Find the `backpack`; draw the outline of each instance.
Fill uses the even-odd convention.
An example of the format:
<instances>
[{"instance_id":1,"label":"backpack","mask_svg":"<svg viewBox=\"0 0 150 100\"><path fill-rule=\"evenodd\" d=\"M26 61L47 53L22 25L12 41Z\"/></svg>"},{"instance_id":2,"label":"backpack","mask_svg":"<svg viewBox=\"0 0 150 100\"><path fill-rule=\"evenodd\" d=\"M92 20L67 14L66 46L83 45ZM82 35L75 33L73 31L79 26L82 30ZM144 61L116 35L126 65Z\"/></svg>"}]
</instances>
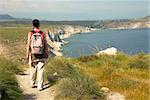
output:
<instances>
[{"instance_id":1,"label":"backpack","mask_svg":"<svg viewBox=\"0 0 150 100\"><path fill-rule=\"evenodd\" d=\"M30 46L31 50L31 54L44 54L44 38L43 40L44 36L42 31L37 32L33 31L30 32L32 32L31 37Z\"/></svg>"}]
</instances>

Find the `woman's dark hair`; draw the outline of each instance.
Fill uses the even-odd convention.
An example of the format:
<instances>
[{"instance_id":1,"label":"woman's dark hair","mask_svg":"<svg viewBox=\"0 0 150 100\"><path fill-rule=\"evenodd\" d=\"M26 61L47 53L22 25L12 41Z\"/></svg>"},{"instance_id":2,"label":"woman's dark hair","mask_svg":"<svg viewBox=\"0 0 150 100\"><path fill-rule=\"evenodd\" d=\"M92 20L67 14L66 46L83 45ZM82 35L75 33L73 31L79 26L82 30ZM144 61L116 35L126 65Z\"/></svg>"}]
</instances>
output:
<instances>
[{"instance_id":1,"label":"woman's dark hair","mask_svg":"<svg viewBox=\"0 0 150 100\"><path fill-rule=\"evenodd\" d=\"M40 23L38 19L34 19L32 23L34 27L38 28L40 25Z\"/></svg>"}]
</instances>

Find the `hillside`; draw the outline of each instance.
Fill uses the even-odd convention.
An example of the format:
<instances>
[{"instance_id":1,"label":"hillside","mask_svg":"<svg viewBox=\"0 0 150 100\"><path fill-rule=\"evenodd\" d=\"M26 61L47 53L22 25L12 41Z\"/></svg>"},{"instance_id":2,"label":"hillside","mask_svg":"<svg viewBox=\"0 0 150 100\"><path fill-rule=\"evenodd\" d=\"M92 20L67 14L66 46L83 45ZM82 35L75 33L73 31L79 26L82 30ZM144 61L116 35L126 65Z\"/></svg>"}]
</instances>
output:
<instances>
[{"instance_id":1,"label":"hillside","mask_svg":"<svg viewBox=\"0 0 150 100\"><path fill-rule=\"evenodd\" d=\"M148 90L150 82L149 69L149 55L141 53L131 56L125 54L119 53L115 56L102 55L98 56L94 55L88 56L82 56L78 58L52 57L49 58L45 67L45 83L46 89L40 92L35 89L30 88L28 84L29 70L25 58L25 48L27 38L27 34L31 29L31 21L25 21L13 20L17 18L8 15L1 17L7 21L0 22L0 66L0 99L9 100L14 100L18 99L21 100L24 98L41 100L41 98L45 100L50 98L54 98L52 100L99 100L99 99L104 100L107 98L111 98L115 96L119 94L121 95L119 98L130 100L148 100L149 96L149 92ZM42 21L41 29L45 31L47 29L54 33L58 30L62 29L67 35L72 34L84 32L88 32L91 27L102 29L120 29L117 27L121 27L132 28L129 26L137 26L134 28L146 28L149 20L149 16L138 19L124 20L94 21ZM54 75L52 74L57 73L57 80L50 80L49 76ZM102 87L105 87L106 92L102 91ZM25 82L27 84L21 84Z\"/></svg>"},{"instance_id":2,"label":"hillside","mask_svg":"<svg viewBox=\"0 0 150 100\"><path fill-rule=\"evenodd\" d=\"M16 19L15 18L9 15L5 14L6 15L0 15L0 20L4 20L3 19L5 20L8 19L8 20L12 19Z\"/></svg>"},{"instance_id":3,"label":"hillside","mask_svg":"<svg viewBox=\"0 0 150 100\"><path fill-rule=\"evenodd\" d=\"M1 14L0 17L0 22L3 21L29 21L30 20L31 22L31 19L23 18L16 18L8 14Z\"/></svg>"},{"instance_id":4,"label":"hillside","mask_svg":"<svg viewBox=\"0 0 150 100\"><path fill-rule=\"evenodd\" d=\"M54 90L56 91L54 100L69 100L99 100L100 98L104 99L107 95L111 97L119 93L128 100L148 100L149 94L148 87L149 89L149 78L150 80L149 71L149 55L141 53L131 56L125 54L119 53L115 56L111 56L105 55L97 56L93 55L89 56L84 56L77 58L67 58L51 57L49 58L45 67L45 75L46 85L49 81L48 76L53 74L57 72L59 79L52 84L50 80L50 86L43 91L39 92L35 89L29 89L28 83L21 85L22 81L27 82L28 80L29 73L24 72L22 75L21 73L18 82L15 77L15 74L18 74L24 68L28 70L27 64L25 61L25 46L27 38L27 32L32 29L23 24L19 24L21 27L16 26L12 27L4 27L0 28L0 66L1 64L0 71L0 94L2 94L2 98L6 98L6 100L14 98L14 100L17 98L23 98L23 96L27 97L31 99L40 97L41 98L45 97L49 98L50 94L54 93L50 90L54 87L58 87ZM46 28L50 29L59 28L59 26L54 25L50 26L42 26L42 28ZM101 87L106 87L110 90L106 94L101 91ZM74 28L67 26L61 26L65 29L69 28L69 30L74 30ZM23 89L22 95L21 94L21 90L19 86ZM23 88L20 86L26 86Z\"/></svg>"},{"instance_id":5,"label":"hillside","mask_svg":"<svg viewBox=\"0 0 150 100\"><path fill-rule=\"evenodd\" d=\"M149 24L150 18L150 16L147 16L142 18L128 19L124 19L110 20L101 20L94 23L91 27L103 29L129 29L144 28L150 28L150 22Z\"/></svg>"},{"instance_id":6,"label":"hillside","mask_svg":"<svg viewBox=\"0 0 150 100\"><path fill-rule=\"evenodd\" d=\"M125 19L121 19L107 20L91 20L75 21L53 21L45 20L41 20L41 24L46 25L64 25L81 26L93 28L104 29L128 29L145 28L150 28L150 22L149 24L150 18L150 16L146 16L142 18ZM10 26L16 24L31 24L31 19L21 18L16 18L9 15L0 15L0 25L1 27L6 26Z\"/></svg>"}]
</instances>

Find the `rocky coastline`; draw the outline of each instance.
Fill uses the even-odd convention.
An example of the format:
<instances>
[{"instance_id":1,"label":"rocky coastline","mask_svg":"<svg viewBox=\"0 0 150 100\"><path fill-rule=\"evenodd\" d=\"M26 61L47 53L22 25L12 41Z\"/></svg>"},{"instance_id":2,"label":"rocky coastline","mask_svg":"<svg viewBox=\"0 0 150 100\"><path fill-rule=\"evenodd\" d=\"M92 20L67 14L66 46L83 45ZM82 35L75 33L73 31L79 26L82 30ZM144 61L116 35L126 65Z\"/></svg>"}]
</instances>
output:
<instances>
[{"instance_id":1,"label":"rocky coastline","mask_svg":"<svg viewBox=\"0 0 150 100\"><path fill-rule=\"evenodd\" d=\"M69 24L55 25L52 27L46 29L46 33L50 35L48 35L49 38L47 39L49 43L50 49L51 47L54 51L55 52L51 51L57 56L63 56L61 48L64 45L69 43L63 40L66 38L68 38L76 34L86 33L99 30L115 30L138 29L150 28L150 16L146 16L146 17L134 19L124 19L118 20L120 19L116 20L103 20L90 22L93 24L88 23L87 25L87 23L84 25L73 25ZM53 40L52 38L55 38L55 36L58 38Z\"/></svg>"},{"instance_id":2,"label":"rocky coastline","mask_svg":"<svg viewBox=\"0 0 150 100\"><path fill-rule=\"evenodd\" d=\"M148 23L144 23L144 25L141 23L133 23L129 25L126 24L118 26L104 29L96 28L91 28L83 26L66 25L60 25L56 27L52 28L48 28L46 29L46 33L50 35L47 35L48 38L47 39L49 46L51 50L50 49L51 53L52 53L56 56L63 56L62 49L61 49L63 45L70 44L67 42L63 40L66 38L68 38L76 34L82 34L94 31L101 30L117 30L132 29L148 28L150 28L150 22L146 22ZM51 40L50 37L53 38L55 38L56 35L58 39ZM145 25L147 26L144 26Z\"/></svg>"},{"instance_id":3,"label":"rocky coastline","mask_svg":"<svg viewBox=\"0 0 150 100\"><path fill-rule=\"evenodd\" d=\"M81 26L65 25L60 25L62 26L58 26L54 28L49 28L45 29L45 33L48 33L46 34L47 36L47 43L48 41L50 55L57 56L63 56L62 49L60 48L64 45L69 44L69 43L63 40L66 38L68 38L76 34L86 33L98 30L94 28L92 28Z\"/></svg>"},{"instance_id":4,"label":"rocky coastline","mask_svg":"<svg viewBox=\"0 0 150 100\"><path fill-rule=\"evenodd\" d=\"M50 28L45 29L48 30L50 33L55 34L59 34L57 33L63 34L64 38L67 38L75 34L86 33L91 32L97 30L96 28L91 28L83 26L68 25L60 25Z\"/></svg>"}]
</instances>

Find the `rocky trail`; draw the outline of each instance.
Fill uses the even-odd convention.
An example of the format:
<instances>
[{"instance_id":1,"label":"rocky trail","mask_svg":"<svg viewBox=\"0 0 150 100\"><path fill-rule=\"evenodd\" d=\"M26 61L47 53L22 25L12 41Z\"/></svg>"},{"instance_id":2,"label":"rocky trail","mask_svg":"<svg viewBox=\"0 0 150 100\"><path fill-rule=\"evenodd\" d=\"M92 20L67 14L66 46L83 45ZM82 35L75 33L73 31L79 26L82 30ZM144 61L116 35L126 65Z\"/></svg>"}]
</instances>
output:
<instances>
[{"instance_id":1,"label":"rocky trail","mask_svg":"<svg viewBox=\"0 0 150 100\"><path fill-rule=\"evenodd\" d=\"M30 71L28 67L25 72L24 70L24 73L19 75L16 75L18 83L19 83L19 85L21 88L23 92L23 96L24 100L55 100L56 89L56 85L51 86L47 83L44 84L44 89L42 91L38 91L38 89L36 88L31 88L29 84L29 79ZM106 100L125 100L125 96L120 94L121 93L113 92L109 92L111 91L107 88L102 88L102 90L105 94L105 96Z\"/></svg>"},{"instance_id":2,"label":"rocky trail","mask_svg":"<svg viewBox=\"0 0 150 100\"><path fill-rule=\"evenodd\" d=\"M54 100L55 89L56 87L55 85L51 86L47 83L44 83L44 89L42 91L38 91L38 89L36 88L31 88L29 84L30 68L26 68L24 72L21 74L16 75L17 80L19 85L22 90L23 98L23 100ZM0 43L0 55L4 55L6 58L8 54L9 56L9 51L7 50L5 46Z\"/></svg>"},{"instance_id":3,"label":"rocky trail","mask_svg":"<svg viewBox=\"0 0 150 100\"><path fill-rule=\"evenodd\" d=\"M25 72L24 70L24 73L19 75L16 75L19 85L21 88L23 92L23 96L24 100L54 100L55 88L55 84L54 86L50 86L48 83L44 83L44 89L42 91L38 91L38 89L36 88L31 88L29 84L29 79L30 71L28 67Z\"/></svg>"}]
</instances>

